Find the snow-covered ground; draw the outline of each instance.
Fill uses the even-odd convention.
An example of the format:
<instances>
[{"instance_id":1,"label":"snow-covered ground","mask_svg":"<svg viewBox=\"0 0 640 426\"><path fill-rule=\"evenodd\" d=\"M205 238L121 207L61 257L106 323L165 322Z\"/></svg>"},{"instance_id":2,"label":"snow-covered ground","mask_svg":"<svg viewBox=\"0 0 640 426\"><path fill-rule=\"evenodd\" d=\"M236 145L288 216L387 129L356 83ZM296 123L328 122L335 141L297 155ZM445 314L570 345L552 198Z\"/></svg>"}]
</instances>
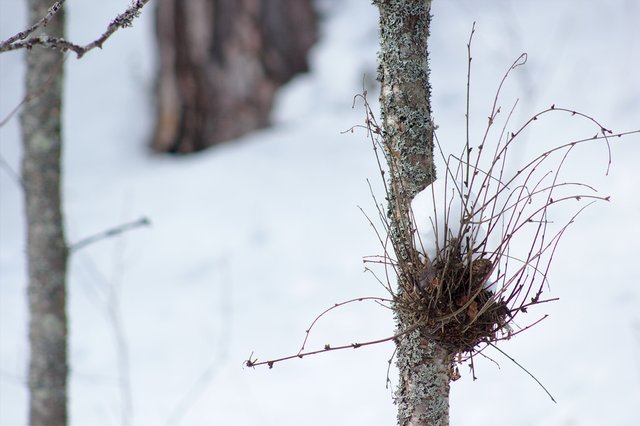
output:
<instances>
[{"instance_id":1,"label":"snow-covered ground","mask_svg":"<svg viewBox=\"0 0 640 426\"><path fill-rule=\"evenodd\" d=\"M312 73L295 78L280 94L274 113L275 126L194 156L172 157L150 154L146 146L152 124L153 28L151 7L134 25L79 61L71 56L66 63L64 197L68 240L72 242L121 223L147 215L153 225L83 249L71 258L69 298L71 373L70 408L72 425L105 424L344 425L387 425L396 422L390 389L385 389L387 361L394 349L391 344L332 353L253 370L242 366L251 353L260 360L296 353L313 316L334 303L359 296L384 295L384 290L363 268L362 257L382 252L372 229L356 206L375 216L366 179L370 179L378 195L382 192L374 156L362 133L340 134L363 119L361 109L351 110L352 98L375 73L377 12L366 0L324 1L327 10L320 41L311 54ZM552 296L561 300L529 311L532 320L548 312L550 319L500 346L541 380L559 402L555 405L526 373L495 351L486 352L501 365L476 358L476 381L462 368L463 378L451 386L451 421L457 425L640 424L640 275L637 265L640 137L634 136L612 142L613 164L606 177L606 148L593 144L575 151L564 177L584 179L612 198L589 208L563 238L550 275ZM477 138L485 124L501 75L522 51L529 53L528 65L514 73L505 90L505 107L520 97L515 123L553 103L590 113L616 132L640 127L640 4L634 0L592 1L457 1L434 1L431 55L434 112L444 150L458 153L464 140L466 45L473 20L478 22L473 51L472 135ZM20 188L4 168L0 172L0 425L26 423L26 328L24 219ZM361 303L332 314L320 323L307 348L385 337L394 331L391 314L380 306ZM127 0L69 1L68 8L69 39L90 41L114 15L129 5ZM521 161L541 148L595 133L594 128L563 117L539 123L539 131L526 136L512 161ZM0 54L0 120L20 102L22 94L22 54ZM0 153L15 171L19 169L20 149L18 121L16 116L0 129ZM0 38L4 39L24 27L24 5L14 0L0 0ZM127 346L119 345L110 316L116 310Z\"/></svg>"}]
</instances>

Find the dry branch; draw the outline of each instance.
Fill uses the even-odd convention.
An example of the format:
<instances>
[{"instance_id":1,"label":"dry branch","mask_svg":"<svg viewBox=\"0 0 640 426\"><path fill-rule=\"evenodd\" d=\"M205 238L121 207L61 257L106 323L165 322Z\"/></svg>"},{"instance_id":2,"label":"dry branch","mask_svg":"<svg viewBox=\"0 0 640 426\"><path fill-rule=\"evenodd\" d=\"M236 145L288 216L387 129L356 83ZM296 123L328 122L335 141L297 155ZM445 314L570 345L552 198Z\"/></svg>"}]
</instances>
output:
<instances>
[{"instance_id":1,"label":"dry branch","mask_svg":"<svg viewBox=\"0 0 640 426\"><path fill-rule=\"evenodd\" d=\"M75 252L87 246L108 238L114 237L123 233L137 228L152 225L148 218L143 217L135 221L122 224L85 238L69 246L68 250L71 253Z\"/></svg>"},{"instance_id":2,"label":"dry branch","mask_svg":"<svg viewBox=\"0 0 640 426\"><path fill-rule=\"evenodd\" d=\"M101 36L89 43L83 46L69 41L60 37L54 37L43 34L36 36L32 34L39 29L45 28L50 19L60 10L65 0L59 0L51 7L46 15L39 21L27 29L18 33L6 40L0 43L0 53L10 51L21 49L30 49L36 46L40 46L61 51L61 52L72 51L80 58L88 52L96 47L101 48L105 41L114 33L119 29L124 28L131 27L134 19L140 15L142 9L150 0L134 0L130 6L121 14L116 17L107 27Z\"/></svg>"}]
</instances>

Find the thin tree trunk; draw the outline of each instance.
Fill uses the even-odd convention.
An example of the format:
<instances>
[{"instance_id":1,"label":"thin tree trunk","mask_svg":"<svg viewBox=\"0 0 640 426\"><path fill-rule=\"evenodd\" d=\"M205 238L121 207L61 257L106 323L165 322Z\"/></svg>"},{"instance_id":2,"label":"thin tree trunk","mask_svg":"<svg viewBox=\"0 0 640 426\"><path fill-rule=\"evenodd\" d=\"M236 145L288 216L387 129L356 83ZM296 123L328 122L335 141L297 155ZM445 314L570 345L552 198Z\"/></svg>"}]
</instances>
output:
<instances>
[{"instance_id":1,"label":"thin tree trunk","mask_svg":"<svg viewBox=\"0 0 640 426\"><path fill-rule=\"evenodd\" d=\"M63 74L62 69L63 54L56 50L36 47L27 51L26 93L33 98L23 109L21 117L24 156L22 172L25 189L25 201L27 223L29 330L30 355L28 381L29 393L29 422L33 425L63 425L67 423L67 345L66 284L67 250L64 235L60 194L61 126L61 111ZM49 0L28 0L29 22L33 23L43 17L53 2ZM45 28L47 34L54 37L62 37L64 24L63 11L59 11Z\"/></svg>"},{"instance_id":2,"label":"thin tree trunk","mask_svg":"<svg viewBox=\"0 0 640 426\"><path fill-rule=\"evenodd\" d=\"M413 196L435 180L435 168L433 162L433 127L431 113L427 42L429 32L431 0L374 0L380 11L380 27L381 41L379 77L381 84L381 108L384 131L383 140L390 168L389 216L391 237L400 267L398 296L401 300L416 279L410 275L417 269L409 267L419 261L412 243L409 207ZM449 350L429 338L426 331L420 328L397 339L397 364L400 376L396 397L398 409L398 425L447 425L449 421L449 387L453 355ZM401 332L419 321L413 313L397 309L397 327Z\"/></svg>"},{"instance_id":3,"label":"thin tree trunk","mask_svg":"<svg viewBox=\"0 0 640 426\"><path fill-rule=\"evenodd\" d=\"M185 153L200 150L268 125L271 108L276 89L297 73L307 70L306 53L316 39L315 14L310 0L158 0L156 27L160 59L157 94L157 123L151 146L157 151Z\"/></svg>"}]
</instances>

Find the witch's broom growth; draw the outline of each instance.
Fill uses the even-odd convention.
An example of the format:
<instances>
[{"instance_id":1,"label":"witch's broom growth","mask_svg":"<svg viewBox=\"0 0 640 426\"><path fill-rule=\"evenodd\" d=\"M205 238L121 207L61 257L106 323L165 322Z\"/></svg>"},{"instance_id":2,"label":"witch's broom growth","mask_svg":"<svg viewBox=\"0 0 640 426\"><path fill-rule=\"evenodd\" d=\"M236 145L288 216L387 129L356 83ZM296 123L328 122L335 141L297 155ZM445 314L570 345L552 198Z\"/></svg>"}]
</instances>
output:
<instances>
[{"instance_id":1,"label":"witch's broom growth","mask_svg":"<svg viewBox=\"0 0 640 426\"><path fill-rule=\"evenodd\" d=\"M560 239L577 215L595 201L610 199L596 194L595 189L584 183L568 181L560 177L570 153L583 144L600 144L605 146L608 158L607 171L611 161L609 139L640 132L640 130L614 134L593 118L577 111L553 105L535 114L515 130L508 130L517 101L509 111L500 128L497 122L501 114L500 99L501 89L511 71L526 63L527 55L523 54L513 63L500 82L484 133L475 145L469 138L469 83L467 87L467 139L460 155L445 155L437 137L435 141L445 165L443 175L411 200L395 199L395 203L411 207L392 212L410 235L413 250L404 257L396 256L398 249L390 235L390 225L386 209L374 197L382 228L378 229L368 216L383 249L382 255L367 257L364 264L384 265L384 278L375 277L389 293L389 297L363 297L338 303L318 315L307 330L303 344L296 354L265 361L254 360L253 353L245 363L249 367L264 365L271 367L278 362L336 350L359 347L407 338L416 330L454 354L450 371L450 380L459 378L457 365L470 360L473 372L473 356L493 345L502 340L509 339L543 320L546 316L521 323L515 321L532 306L555 300L544 295L548 285L547 275ZM308 336L313 327L324 315L347 304L373 300L415 321L393 335L370 341L337 345L326 344L317 350L305 351ZM507 170L507 159L523 133L541 119L551 114L562 114L595 126L596 134L590 138L574 140L539 153L513 172ZM384 145L382 129L369 105L366 91L355 97L364 103L366 124L349 129L364 128L375 152L388 200L391 192L385 175L402 166ZM399 276L400 291L395 291L392 283ZM570 210L559 208L569 203L578 203ZM385 168L378 152L384 152ZM395 196L407 192L394 190ZM468 80L470 75L470 39Z\"/></svg>"}]
</instances>

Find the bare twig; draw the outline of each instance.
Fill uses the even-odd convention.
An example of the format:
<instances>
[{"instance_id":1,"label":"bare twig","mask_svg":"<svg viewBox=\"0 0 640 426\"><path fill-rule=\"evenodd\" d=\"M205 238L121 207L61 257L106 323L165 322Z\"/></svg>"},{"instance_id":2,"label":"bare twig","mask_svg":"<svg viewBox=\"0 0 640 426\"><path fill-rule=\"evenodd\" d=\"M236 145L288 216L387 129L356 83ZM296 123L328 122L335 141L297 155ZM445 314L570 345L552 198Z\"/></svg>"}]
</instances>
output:
<instances>
[{"instance_id":1,"label":"bare twig","mask_svg":"<svg viewBox=\"0 0 640 426\"><path fill-rule=\"evenodd\" d=\"M10 45L19 40L23 40L25 39L40 27L44 27L51 19L62 7L65 1L66 0L58 0L50 7L47 13L41 20L37 22L27 29L20 32L6 40L0 43L0 52L5 51L3 48Z\"/></svg>"},{"instance_id":2,"label":"bare twig","mask_svg":"<svg viewBox=\"0 0 640 426\"><path fill-rule=\"evenodd\" d=\"M75 252L89 245L104 239L116 236L130 230L145 226L149 226L152 224L147 217L143 217L135 221L130 222L114 227L83 239L69 246L70 253Z\"/></svg>"},{"instance_id":3,"label":"bare twig","mask_svg":"<svg viewBox=\"0 0 640 426\"><path fill-rule=\"evenodd\" d=\"M316 317L308 328L305 332L305 337L300 349L298 355L302 354L304 350L311 331L315 325L324 315L337 308L356 302L368 301L387 302L392 302L391 300L378 297L361 297L354 299L349 300L339 303L337 303L330 307L326 309L318 315Z\"/></svg>"},{"instance_id":4,"label":"bare twig","mask_svg":"<svg viewBox=\"0 0 640 426\"><path fill-rule=\"evenodd\" d=\"M301 359L307 356L315 355L327 352L348 349L357 349L361 347L373 345L395 340L399 337L408 333L416 329L417 325L402 332L385 338L359 343L352 343L347 345L333 346L326 344L323 349L313 351L305 352L266 361L260 361L250 358L244 362L244 365L248 367L254 367L262 365L268 365L271 369L274 364L285 361L297 358Z\"/></svg>"},{"instance_id":5,"label":"bare twig","mask_svg":"<svg viewBox=\"0 0 640 426\"><path fill-rule=\"evenodd\" d=\"M31 36L37 29L45 25L55 14L61 7L65 0L55 2L55 4L48 11L47 15L31 27L0 43L0 53L20 49L30 49L36 46L40 46L62 51L73 51L79 59L88 52L96 47L101 48L105 41L114 33L119 29L130 27L134 19L139 16L141 10L150 0L134 0L127 10L115 18L107 27L103 34L92 42L82 46L62 38L53 37L43 34L36 36Z\"/></svg>"},{"instance_id":6,"label":"bare twig","mask_svg":"<svg viewBox=\"0 0 640 426\"><path fill-rule=\"evenodd\" d=\"M66 55L58 61L56 63L48 72L48 75L46 80L38 90L34 91L28 93L16 107L7 114L7 116L0 121L0 127L3 127L20 109L20 108L32 100L40 97L50 86L54 79L58 74L61 70L63 64L67 57Z\"/></svg>"},{"instance_id":7,"label":"bare twig","mask_svg":"<svg viewBox=\"0 0 640 426\"><path fill-rule=\"evenodd\" d=\"M471 66L472 59L471 52L471 45L474 33L475 33L475 23L474 21L467 45L468 59L466 94L466 111L465 115L466 127L466 143L465 147L467 162L467 166L465 180L465 186L468 186L469 180L469 157L471 152L470 145L469 129L470 127L470 116L469 112L470 104L470 88Z\"/></svg>"},{"instance_id":8,"label":"bare twig","mask_svg":"<svg viewBox=\"0 0 640 426\"><path fill-rule=\"evenodd\" d=\"M3 168L10 177L17 185L24 189L24 182L21 177L19 173L14 170L11 166L4 158L1 154L0 157L0 168Z\"/></svg>"},{"instance_id":9,"label":"bare twig","mask_svg":"<svg viewBox=\"0 0 640 426\"><path fill-rule=\"evenodd\" d=\"M110 284L108 288L108 293L106 305L108 315L114 335L118 375L118 384L122 406L121 413L121 420L122 424L130 424L134 409L131 382L131 371L128 342L126 337L124 321L123 320L121 299L125 268L124 255L125 251L126 239L123 238L118 240L114 248L114 269Z\"/></svg>"},{"instance_id":10,"label":"bare twig","mask_svg":"<svg viewBox=\"0 0 640 426\"><path fill-rule=\"evenodd\" d=\"M268 365L271 369L274 364L285 361L297 358L301 359L307 356L315 355L332 351L348 349L357 349L361 347L379 344L390 341L394 341L399 338L413 332L419 328L424 327L426 322L422 321L408 327L405 329L391 336L384 338L358 343L352 343L347 345L333 346L326 344L323 349L290 355L280 358L264 361L258 361L258 359L253 359L253 351L249 358L242 363L249 368L263 365ZM421 335L431 338L436 338L432 331L422 329Z\"/></svg>"},{"instance_id":11,"label":"bare twig","mask_svg":"<svg viewBox=\"0 0 640 426\"><path fill-rule=\"evenodd\" d=\"M223 324L215 342L216 353L214 355L208 366L197 378L187 392L182 396L177 404L172 410L165 423L167 426L171 425L175 426L181 423L191 407L206 389L219 372L228 355L230 342L234 334L232 328L232 305L230 301L233 287L231 280L232 275L229 270L230 268L227 257L223 257L216 261L217 268L220 273L220 277L221 285L217 286L220 290L220 306L215 311L220 313L220 323Z\"/></svg>"},{"instance_id":12,"label":"bare twig","mask_svg":"<svg viewBox=\"0 0 640 426\"><path fill-rule=\"evenodd\" d=\"M99 38L84 46L73 43L61 38L50 37L45 34L37 36L32 34L38 29L45 26L62 7L66 0L58 0L51 7L45 16L39 21L27 29L18 33L6 40L0 43L0 53L21 49L29 49L38 46L59 50L63 52L72 51L80 58L89 51L97 47L101 48L106 40L119 29L132 26L132 21L140 15L142 9L149 0L134 0L131 5L126 11L119 15L110 23L105 31ZM38 90L26 95L21 102L0 121L0 127L4 126L25 104L40 97L43 92L48 88L55 76L59 73L67 55L65 55L50 71L50 76L44 84Z\"/></svg>"},{"instance_id":13,"label":"bare twig","mask_svg":"<svg viewBox=\"0 0 640 426\"><path fill-rule=\"evenodd\" d=\"M373 345L393 340L399 336L396 335L385 338L361 343L354 343L346 345L336 346L331 346L328 344L322 349L314 351L305 352L266 361L260 361L250 358L243 363L248 367L254 367L262 365L267 365L271 368L277 363L297 358L303 358L306 356L316 355L322 353L339 350L348 349L357 349L364 346Z\"/></svg>"},{"instance_id":14,"label":"bare twig","mask_svg":"<svg viewBox=\"0 0 640 426\"><path fill-rule=\"evenodd\" d=\"M386 375L386 388L389 389L391 383L390 374L390 373L392 362L397 352L397 347L395 347L393 352L391 356L388 360L387 363L388 363Z\"/></svg>"},{"instance_id":15,"label":"bare twig","mask_svg":"<svg viewBox=\"0 0 640 426\"><path fill-rule=\"evenodd\" d=\"M523 366L519 363L512 357L510 356L501 349L492 343L489 342L488 345L499 351L503 355L506 357L520 368L532 378L536 381L536 382L547 394L554 403L558 403L551 394L543 384L530 372Z\"/></svg>"}]
</instances>

